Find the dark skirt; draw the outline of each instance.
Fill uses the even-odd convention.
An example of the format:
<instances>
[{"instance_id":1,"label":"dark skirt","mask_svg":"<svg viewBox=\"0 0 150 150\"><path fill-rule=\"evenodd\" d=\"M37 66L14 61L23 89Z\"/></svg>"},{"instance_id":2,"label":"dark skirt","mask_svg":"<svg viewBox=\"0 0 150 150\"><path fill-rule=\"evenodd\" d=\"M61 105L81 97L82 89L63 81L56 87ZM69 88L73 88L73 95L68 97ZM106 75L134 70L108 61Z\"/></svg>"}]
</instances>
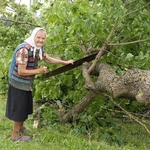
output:
<instances>
[{"instance_id":1,"label":"dark skirt","mask_svg":"<svg viewBox=\"0 0 150 150\"><path fill-rule=\"evenodd\" d=\"M18 89L10 85L9 84L8 93L8 97L6 107L6 117L11 120L20 122L25 121L28 117L28 115L33 113L33 103L32 92L30 91L26 91Z\"/></svg>"}]
</instances>

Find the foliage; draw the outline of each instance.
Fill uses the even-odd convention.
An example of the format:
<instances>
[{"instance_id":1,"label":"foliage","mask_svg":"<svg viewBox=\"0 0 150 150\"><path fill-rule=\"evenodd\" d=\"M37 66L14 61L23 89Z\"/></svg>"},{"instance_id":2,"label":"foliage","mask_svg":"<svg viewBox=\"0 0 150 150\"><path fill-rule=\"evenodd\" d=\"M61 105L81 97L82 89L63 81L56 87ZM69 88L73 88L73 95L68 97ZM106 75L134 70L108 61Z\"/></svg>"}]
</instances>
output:
<instances>
[{"instance_id":1,"label":"foliage","mask_svg":"<svg viewBox=\"0 0 150 150\"><path fill-rule=\"evenodd\" d=\"M11 3L8 3L4 1L5 6L10 7L11 10L12 8L12 11L5 11L0 13L1 19L3 15L6 20L7 21L0 20L0 61L0 65L1 69L0 74L0 85L1 93L6 94L7 89L7 85L8 75L7 77L9 65L11 61L12 54L17 45L24 41L25 35L34 27L30 27L26 22L27 21L31 23L35 23L34 19L28 11L25 5L18 5L16 4L12 1L9 2ZM15 21L13 22L9 21L9 19ZM25 22L21 24L20 23L20 22Z\"/></svg>"},{"instance_id":2,"label":"foliage","mask_svg":"<svg viewBox=\"0 0 150 150\"><path fill-rule=\"evenodd\" d=\"M109 42L110 46L110 52L107 56L103 56L100 61L110 64L118 74L121 74L129 68L133 68L134 67L148 70L150 61L150 53L149 49L150 45L149 41L134 43L136 44L125 44L128 42L149 39L150 28L149 23L150 9L147 0L138 0L138 2L121 0L94 0L96 1L88 0L76 0L73 2L66 0L61 0L45 1L45 4L37 3L32 6L32 10L28 11L26 6L16 4L12 1L8 1L4 0L3 7L0 11L0 14L9 19L14 21L7 20L7 21L0 20L0 65L1 69L0 74L0 85L1 93L6 93L8 77L7 79L8 70L11 59L12 53L16 46L28 36L30 30L34 28L33 25L40 25L46 28L47 32L47 42L45 46L45 51L51 55L52 57L64 59L74 59L76 60L83 57L87 53L90 48L100 48L108 36L115 22L117 22L117 26ZM41 75L37 76L36 77L34 89L34 99L60 100L65 105L70 108L81 99L86 92L84 85L84 80L81 73L81 67L80 67L71 71L58 76L46 79L43 79ZM100 96L95 99L95 100L80 117L78 123L80 132L82 133L91 130L90 133L99 127L104 134L103 136L111 142L114 141L120 145L124 144L114 132L114 130L119 131L117 124L115 124L113 118L115 112L110 112L107 110L118 110L106 97ZM130 112L143 113L148 107L133 101L119 99L115 101L121 101L121 105ZM53 108L48 108L45 112L51 111L52 117L46 114L43 114L44 121L44 125L51 123L57 122ZM8 6L12 8L13 12L6 12L4 8ZM48 71L60 66L52 65L48 65ZM107 132L102 131L106 126L109 127L110 123L113 127L105 131ZM33 14L38 11L39 16L35 18ZM46 63L42 62L39 64L42 65Z\"/></svg>"},{"instance_id":3,"label":"foliage","mask_svg":"<svg viewBox=\"0 0 150 150\"><path fill-rule=\"evenodd\" d=\"M73 3L69 3L64 0L60 2L56 0L45 7L41 12L41 18L42 23L47 24L46 28L48 33L47 45L50 45L50 47L47 46L47 51L53 55L58 56L61 58L70 59L72 58L77 59L82 57L84 53L83 54L82 43L87 49L92 48L97 48L101 47L104 42L109 34L113 25L115 21L119 22L111 39L110 43L115 44L117 46L110 46L111 51L108 55L104 57L99 61L109 63L113 67L118 74L121 74L129 68L137 67L143 69L149 69L149 62L150 54L148 50L149 46L149 42L148 42L118 46L117 44L140 40L149 38L149 33L150 29L148 25L149 21L148 16L150 12L149 7L142 8L142 6L145 6L146 2L140 0L139 3L131 3L128 5L123 6L123 1L105 1L99 1L95 2L91 1L79 1L77 0ZM61 100L65 104L71 104L68 106L72 106L72 102L78 102L85 93L84 86L84 82L82 77L80 73L80 69L77 69L72 72L57 77L46 80L42 84L47 86L43 89L47 99L57 99ZM95 122L104 124L104 126L108 126L107 120L114 121L110 118L114 115L109 113L111 112L106 113L109 108L114 109L118 109L110 102L105 104L104 98L100 103L96 97L96 102L86 110L85 116L88 118L88 116L93 118L95 117L99 118L100 120L89 121L90 127L92 123L95 129L96 128L94 124ZM132 112L144 112L145 106L136 102L128 102L128 100L122 100L121 106ZM87 120L80 117L80 125L83 126L82 122ZM103 120L99 116L97 117L98 113L101 116L105 116ZM52 83L56 83L53 88ZM77 85L73 84L74 80ZM114 128L118 127L114 124ZM75 79L76 78L79 74L79 78ZM139 9L141 11L135 11ZM37 83L35 87L38 87ZM55 92L57 89L57 95ZM81 131L82 133L82 129L80 126ZM68 86L68 81L70 81ZM85 128L86 131L86 125Z\"/></svg>"},{"instance_id":4,"label":"foliage","mask_svg":"<svg viewBox=\"0 0 150 150\"><path fill-rule=\"evenodd\" d=\"M46 49L46 51L56 57L67 59L77 59L82 58L84 54L82 48L82 43L87 49L100 47L104 42L109 34L114 23L118 18L118 25L112 38L110 42L115 44L149 38L149 33L150 29L148 25L149 23L148 15L150 14L149 8L146 7L132 14L132 9L136 10L141 8L147 3L141 0L138 4L136 3L132 3L126 6L127 7L123 6L123 1L116 0L115 2L110 0L104 1L86 1L88 0L81 1L77 0L71 3L65 0L60 1L54 0L53 2L47 3L46 7L42 9L40 18L41 24L46 24L46 27L48 34ZM115 46L111 47L111 51L108 55L103 57L101 60L112 65L116 72L121 73L129 68L133 67L137 67L143 69L149 69L149 60L150 54L148 50L149 46L149 42L142 43L132 44L125 46ZM78 89L83 89L84 82L81 76L80 68L74 71L61 76L56 77L55 79L49 79L44 81L43 85L48 85L44 88L45 94L47 99L58 99L62 98L62 94L60 94L61 87L65 87L67 86L70 90L72 86L75 93L75 95L80 95ZM50 87L54 91L58 91L58 96L53 96L57 94L49 93L49 88L46 91L46 87ZM70 82L74 83L81 82L78 86L74 87ZM68 96L74 98L74 94L71 92ZM67 100L68 92L62 92L67 93L64 98ZM57 66L52 67L50 64L49 69L53 69ZM54 87L51 86L51 83L56 83ZM70 81L69 85L65 78L69 79L68 81ZM83 96L77 97L78 101ZM75 79L76 77L80 77L80 81L78 80L79 78ZM131 13L130 16L126 14Z\"/></svg>"}]
</instances>

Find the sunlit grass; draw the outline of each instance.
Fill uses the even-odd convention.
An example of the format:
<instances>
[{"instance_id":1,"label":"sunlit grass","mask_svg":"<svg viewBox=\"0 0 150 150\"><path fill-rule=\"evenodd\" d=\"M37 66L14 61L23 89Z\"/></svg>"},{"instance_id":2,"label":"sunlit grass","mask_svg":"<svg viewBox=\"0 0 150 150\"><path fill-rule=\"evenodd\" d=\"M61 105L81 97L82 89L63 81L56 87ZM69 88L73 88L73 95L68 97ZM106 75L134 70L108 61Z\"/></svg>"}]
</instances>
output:
<instances>
[{"instance_id":1,"label":"sunlit grass","mask_svg":"<svg viewBox=\"0 0 150 150\"><path fill-rule=\"evenodd\" d=\"M41 128L35 129L32 128L33 123L32 119L28 119L25 124L30 130L31 131L25 134L29 134L33 137L31 141L27 142L14 142L10 140L10 138L12 127L12 122L5 117L5 109L6 99L2 97L0 99L0 150L53 150L149 150L150 144L150 137L144 135L147 135L146 131L137 125L124 125L122 129L119 134L120 134L121 138L125 140L128 143L122 147L115 146L115 145L111 146L103 140L99 139L92 140L92 139L88 140L88 138L84 138L80 134L76 134L67 126L69 125L51 125L50 123L49 127L45 128Z\"/></svg>"}]
</instances>

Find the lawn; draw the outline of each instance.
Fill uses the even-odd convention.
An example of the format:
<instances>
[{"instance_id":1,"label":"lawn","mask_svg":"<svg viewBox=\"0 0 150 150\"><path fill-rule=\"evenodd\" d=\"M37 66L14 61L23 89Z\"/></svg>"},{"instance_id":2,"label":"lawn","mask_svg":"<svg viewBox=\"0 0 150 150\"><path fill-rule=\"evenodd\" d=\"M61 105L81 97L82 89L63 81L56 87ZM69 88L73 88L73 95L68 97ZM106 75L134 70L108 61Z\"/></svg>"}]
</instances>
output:
<instances>
[{"instance_id":1,"label":"lawn","mask_svg":"<svg viewBox=\"0 0 150 150\"><path fill-rule=\"evenodd\" d=\"M14 142L10 140L10 138L12 127L12 122L9 120L4 116L5 112L5 110L6 98L5 98L1 96L0 99L0 134L1 134L0 139L0 150L149 150L150 144L150 137L146 131L140 126L130 125L124 125L123 128L122 132L118 133L126 142L127 140L127 144L122 147L117 147L119 146L115 145L112 146L102 140L88 140L84 138L80 135L75 133L69 128L65 125L61 125L57 124L51 127L34 129L33 127L33 123L32 119L29 118L26 122L26 127L30 130L25 134L29 134L33 137L31 141L25 142Z\"/></svg>"}]
</instances>

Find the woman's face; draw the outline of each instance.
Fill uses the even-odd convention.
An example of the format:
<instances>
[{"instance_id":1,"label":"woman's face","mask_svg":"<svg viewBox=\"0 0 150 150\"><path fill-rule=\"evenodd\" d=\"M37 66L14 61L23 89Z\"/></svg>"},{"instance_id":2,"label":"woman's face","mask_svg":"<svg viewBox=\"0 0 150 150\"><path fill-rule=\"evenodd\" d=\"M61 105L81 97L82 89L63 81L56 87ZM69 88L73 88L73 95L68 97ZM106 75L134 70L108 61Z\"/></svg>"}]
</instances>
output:
<instances>
[{"instance_id":1,"label":"woman's face","mask_svg":"<svg viewBox=\"0 0 150 150\"><path fill-rule=\"evenodd\" d=\"M45 44L46 40L46 32L42 30L41 30L37 32L34 38L35 45L38 47L41 47Z\"/></svg>"}]
</instances>

